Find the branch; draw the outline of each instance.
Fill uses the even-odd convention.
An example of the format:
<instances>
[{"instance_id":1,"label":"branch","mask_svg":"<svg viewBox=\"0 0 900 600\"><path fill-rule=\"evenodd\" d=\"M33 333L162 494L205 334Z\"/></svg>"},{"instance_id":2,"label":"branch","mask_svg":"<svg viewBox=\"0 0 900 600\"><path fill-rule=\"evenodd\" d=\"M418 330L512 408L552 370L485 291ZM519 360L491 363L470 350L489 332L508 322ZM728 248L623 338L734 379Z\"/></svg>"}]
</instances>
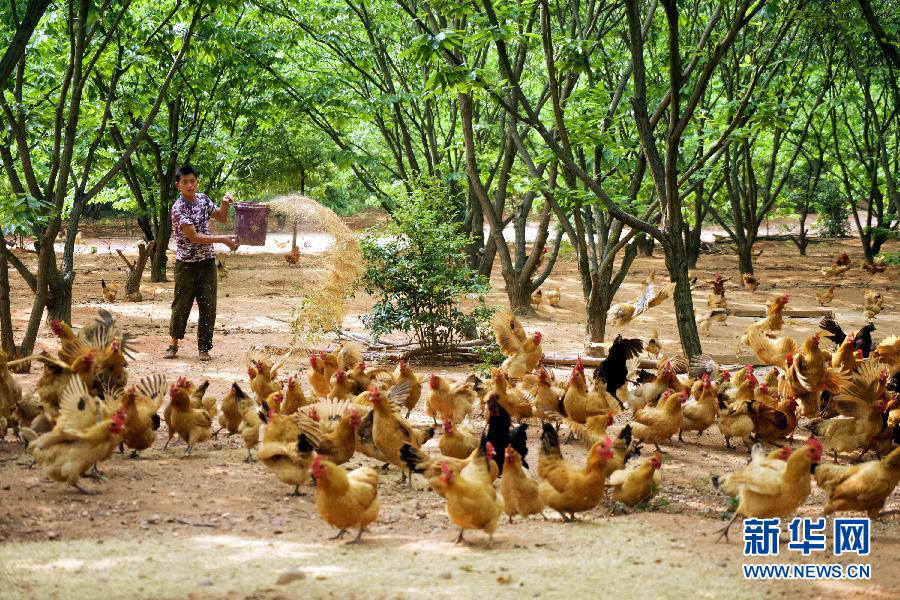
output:
<instances>
[{"instance_id":1,"label":"branch","mask_svg":"<svg viewBox=\"0 0 900 600\"><path fill-rule=\"evenodd\" d=\"M122 251L122 250L117 248L116 251L119 256L126 264L129 268L129 270L133 270L134 269L134 265L127 259Z\"/></svg>"},{"instance_id":2,"label":"branch","mask_svg":"<svg viewBox=\"0 0 900 600\"><path fill-rule=\"evenodd\" d=\"M30 271L26 265L17 257L11 252L7 251L7 257L25 281L29 286L33 292L36 292L37 284L36 278Z\"/></svg>"},{"instance_id":3,"label":"branch","mask_svg":"<svg viewBox=\"0 0 900 600\"><path fill-rule=\"evenodd\" d=\"M868 0L856 0L859 4L866 21L875 37L877 43L888 60L893 63L895 68L900 68L900 54L896 46L897 42L891 40L878 21L874 13Z\"/></svg>"},{"instance_id":4,"label":"branch","mask_svg":"<svg viewBox=\"0 0 900 600\"><path fill-rule=\"evenodd\" d=\"M161 106L163 99L171 81L190 45L192 35L199 18L202 1L195 11L188 29L183 36L181 48L168 72L153 106L148 114L142 127L135 135L126 151L109 171L85 194L85 202L101 191L124 166L152 124Z\"/></svg>"},{"instance_id":5,"label":"branch","mask_svg":"<svg viewBox=\"0 0 900 600\"><path fill-rule=\"evenodd\" d=\"M4 88L7 79L24 54L27 44L40 20L48 7L50 0L31 0L26 9L22 22L18 24L13 39L7 48L0 62L0 88Z\"/></svg>"}]
</instances>

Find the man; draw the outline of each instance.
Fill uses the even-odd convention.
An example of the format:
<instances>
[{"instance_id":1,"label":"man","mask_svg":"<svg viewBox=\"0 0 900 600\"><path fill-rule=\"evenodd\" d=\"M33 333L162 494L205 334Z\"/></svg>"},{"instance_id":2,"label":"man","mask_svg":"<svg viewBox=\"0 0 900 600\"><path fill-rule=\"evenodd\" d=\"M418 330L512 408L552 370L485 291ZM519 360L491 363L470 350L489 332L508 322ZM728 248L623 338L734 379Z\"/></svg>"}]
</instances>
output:
<instances>
[{"instance_id":1,"label":"man","mask_svg":"<svg viewBox=\"0 0 900 600\"><path fill-rule=\"evenodd\" d=\"M209 228L210 216L223 223L227 222L228 210L233 198L229 193L224 196L221 206L217 208L208 196L197 192L198 172L188 164L176 171L176 185L180 193L171 210L172 226L176 241L176 261L174 271L175 286L170 323L171 342L164 355L168 360L177 356L179 340L183 339L188 318L195 298L199 309L197 341L200 361L209 361L216 313L217 287L216 259L212 244L221 243L234 250L239 246L236 236L224 235L210 235Z\"/></svg>"}]
</instances>

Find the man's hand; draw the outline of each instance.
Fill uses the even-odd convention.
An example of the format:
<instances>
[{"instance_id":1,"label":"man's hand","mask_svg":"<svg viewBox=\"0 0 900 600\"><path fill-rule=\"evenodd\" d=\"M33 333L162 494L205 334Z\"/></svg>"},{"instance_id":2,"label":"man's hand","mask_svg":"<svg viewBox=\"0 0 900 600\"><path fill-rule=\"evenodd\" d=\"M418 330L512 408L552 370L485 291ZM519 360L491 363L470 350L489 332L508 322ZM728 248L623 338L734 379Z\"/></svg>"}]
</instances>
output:
<instances>
[{"instance_id":1,"label":"man's hand","mask_svg":"<svg viewBox=\"0 0 900 600\"><path fill-rule=\"evenodd\" d=\"M240 245L239 241L236 236L225 236L225 240L223 243L233 252L237 250Z\"/></svg>"}]
</instances>

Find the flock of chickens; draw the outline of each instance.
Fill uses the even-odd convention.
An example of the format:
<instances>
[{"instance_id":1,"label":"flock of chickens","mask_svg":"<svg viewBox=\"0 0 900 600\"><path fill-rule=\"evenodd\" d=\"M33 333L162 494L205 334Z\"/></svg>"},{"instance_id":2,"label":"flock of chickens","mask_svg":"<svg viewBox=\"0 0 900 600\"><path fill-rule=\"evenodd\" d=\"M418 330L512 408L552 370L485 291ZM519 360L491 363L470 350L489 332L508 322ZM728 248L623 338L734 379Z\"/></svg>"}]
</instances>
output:
<instances>
[{"instance_id":1,"label":"flock of chickens","mask_svg":"<svg viewBox=\"0 0 900 600\"><path fill-rule=\"evenodd\" d=\"M352 342L310 356L306 391L298 374L278 380L290 352L274 362L262 356L250 358L248 392L236 381L221 402L206 394L208 382L196 385L183 376L170 384L159 374L129 385L127 367L131 340L107 311L77 332L57 320L50 324L61 345L55 357L44 354L23 359L43 361L45 370L32 395L23 395L4 354L0 351L0 432L11 426L49 477L87 493L98 493L80 486L82 476L103 481L96 467L118 450L131 449L132 457L152 446L163 420L169 430L165 449L176 435L186 443L185 454L224 431L242 438L249 462L255 458L295 494L313 477L319 515L342 534L357 529L355 541L378 516L380 469L365 466L348 471L342 466L358 452L399 470L410 487L417 473L445 500L450 521L464 530L483 530L492 539L502 514L526 517L552 508L568 521L610 499L612 508L637 505L651 499L661 487L662 444L717 426L729 448L733 439L750 450L750 463L738 472L712 476L715 486L738 501L734 517L788 517L807 499L813 477L826 494L824 512L863 511L875 518L900 479L900 338L890 337L875 344L871 322L856 333L846 333L829 317L819 324L835 347L824 350L820 332L801 341L780 335L787 295L770 300L765 318L747 328L741 340L769 370L764 374L750 365L729 373L708 356L662 356L655 332L646 349L658 357L655 372L634 368L646 348L643 340L617 337L589 380L579 358L565 382L542 364L542 334L528 333L512 313L496 312L492 324L498 345L507 358L484 382L474 374L461 381L417 374L402 359L393 369L367 366L360 346ZM654 285L652 273L638 301L616 305L611 315L625 323L663 300L672 289ZM541 427L536 481L529 472L526 431L529 426ZM587 459L577 463L563 455L560 432L588 447ZM727 308L722 276L711 282L710 308ZM802 416L811 435L799 449L777 446L796 434ZM413 425L407 417L422 402L432 425ZM853 464L837 464L842 455L859 451ZM423 446L440 432L436 453ZM484 428L472 428L475 412L484 416ZM642 446L650 443L657 451L641 457ZM835 463L821 462L825 451L831 452ZM763 451L762 442L777 444L772 452ZM871 451L875 459L860 462Z\"/></svg>"}]
</instances>

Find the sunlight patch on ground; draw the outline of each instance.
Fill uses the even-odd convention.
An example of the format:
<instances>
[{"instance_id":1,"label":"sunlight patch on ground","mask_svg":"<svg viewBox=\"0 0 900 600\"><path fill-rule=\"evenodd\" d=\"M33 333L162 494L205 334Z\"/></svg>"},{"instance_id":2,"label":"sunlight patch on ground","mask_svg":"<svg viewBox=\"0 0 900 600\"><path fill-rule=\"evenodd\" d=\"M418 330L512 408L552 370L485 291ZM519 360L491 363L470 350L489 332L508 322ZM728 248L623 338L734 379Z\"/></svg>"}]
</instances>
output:
<instances>
[{"instance_id":1,"label":"sunlight patch on ground","mask_svg":"<svg viewBox=\"0 0 900 600\"><path fill-rule=\"evenodd\" d=\"M43 571L60 570L71 571L87 569L94 570L100 570L123 566L128 563L132 563L137 562L142 559L135 557L109 557L95 560L87 560L79 558L62 558L43 563L30 560L12 561L9 566L15 569L25 569L33 571Z\"/></svg>"}]
</instances>

